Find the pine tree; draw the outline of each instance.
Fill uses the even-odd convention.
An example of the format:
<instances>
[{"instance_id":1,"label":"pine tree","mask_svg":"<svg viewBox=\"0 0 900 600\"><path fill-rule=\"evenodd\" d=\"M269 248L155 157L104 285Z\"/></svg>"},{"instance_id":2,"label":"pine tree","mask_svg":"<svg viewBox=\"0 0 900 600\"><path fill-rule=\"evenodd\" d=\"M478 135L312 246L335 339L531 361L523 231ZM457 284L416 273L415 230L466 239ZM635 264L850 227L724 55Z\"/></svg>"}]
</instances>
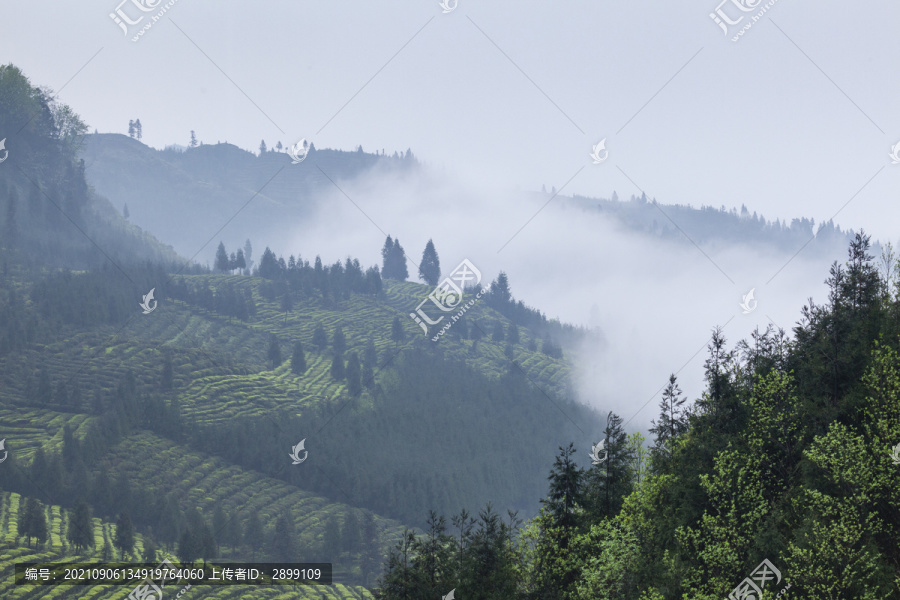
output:
<instances>
[{"instance_id":1,"label":"pine tree","mask_svg":"<svg viewBox=\"0 0 900 600\"><path fill-rule=\"evenodd\" d=\"M340 526L338 520L334 515L330 515L326 520L323 538L323 548L325 555L324 557L330 562L337 562L340 555Z\"/></svg>"},{"instance_id":2,"label":"pine tree","mask_svg":"<svg viewBox=\"0 0 900 600\"><path fill-rule=\"evenodd\" d=\"M377 351L373 340L370 336L365 347L363 357L363 366L372 368L373 370L377 364Z\"/></svg>"},{"instance_id":3,"label":"pine tree","mask_svg":"<svg viewBox=\"0 0 900 600\"><path fill-rule=\"evenodd\" d=\"M171 354L165 352L163 359L163 364L160 382L160 388L165 391L172 390L174 379L174 369Z\"/></svg>"},{"instance_id":4,"label":"pine tree","mask_svg":"<svg viewBox=\"0 0 900 600\"><path fill-rule=\"evenodd\" d=\"M382 268L381 273L384 278L396 278L393 268L393 251L394 243L392 237L388 234L381 252L382 256Z\"/></svg>"},{"instance_id":5,"label":"pine tree","mask_svg":"<svg viewBox=\"0 0 900 600\"><path fill-rule=\"evenodd\" d=\"M241 272L248 267L247 266L244 250L239 248L237 251L235 263L235 268L239 269Z\"/></svg>"},{"instance_id":6,"label":"pine tree","mask_svg":"<svg viewBox=\"0 0 900 600\"><path fill-rule=\"evenodd\" d=\"M510 323L507 332L506 339L512 344L518 344L520 341L520 336L519 332L518 327L515 323Z\"/></svg>"},{"instance_id":7,"label":"pine tree","mask_svg":"<svg viewBox=\"0 0 900 600\"><path fill-rule=\"evenodd\" d=\"M354 397L358 396L362 392L361 369L359 360L355 352L349 354L346 371L348 390L349 394Z\"/></svg>"},{"instance_id":8,"label":"pine tree","mask_svg":"<svg viewBox=\"0 0 900 600\"><path fill-rule=\"evenodd\" d=\"M228 521L224 511L220 503L217 503L214 510L212 520L212 530L214 534L216 543L216 554L219 555L219 541L224 538L228 523Z\"/></svg>"},{"instance_id":9,"label":"pine tree","mask_svg":"<svg viewBox=\"0 0 900 600\"><path fill-rule=\"evenodd\" d=\"M395 316L392 323L391 338L393 341L398 343L404 340L405 336L405 333L403 328L398 317Z\"/></svg>"},{"instance_id":10,"label":"pine tree","mask_svg":"<svg viewBox=\"0 0 900 600\"><path fill-rule=\"evenodd\" d=\"M296 538L296 529L293 520L288 512L284 511L278 517L274 525L272 537L270 545L272 552L276 560L284 562L293 562L297 560L298 554L298 550Z\"/></svg>"},{"instance_id":11,"label":"pine tree","mask_svg":"<svg viewBox=\"0 0 900 600\"><path fill-rule=\"evenodd\" d=\"M305 352L301 341L297 340L293 347L291 361L291 368L292 372L299 375L305 373L307 369L307 364L305 356Z\"/></svg>"},{"instance_id":12,"label":"pine tree","mask_svg":"<svg viewBox=\"0 0 900 600\"><path fill-rule=\"evenodd\" d=\"M149 563L157 563L157 547L152 537L151 538L146 533L143 537L143 544L142 561Z\"/></svg>"},{"instance_id":13,"label":"pine tree","mask_svg":"<svg viewBox=\"0 0 900 600\"><path fill-rule=\"evenodd\" d=\"M134 120L130 120L129 122L128 129L128 133L129 137L133 138L135 137L136 129L135 125Z\"/></svg>"},{"instance_id":14,"label":"pine tree","mask_svg":"<svg viewBox=\"0 0 900 600\"><path fill-rule=\"evenodd\" d=\"M335 353L331 364L330 373L333 379L340 381L344 379L346 374L344 360L341 354Z\"/></svg>"},{"instance_id":15,"label":"pine tree","mask_svg":"<svg viewBox=\"0 0 900 600\"><path fill-rule=\"evenodd\" d=\"M319 351L324 351L327 345L327 335L325 329L321 323L317 323L316 327L313 334L312 342L314 346L316 346Z\"/></svg>"},{"instance_id":16,"label":"pine tree","mask_svg":"<svg viewBox=\"0 0 900 600\"><path fill-rule=\"evenodd\" d=\"M229 260L228 255L225 248L224 243L220 242L217 249L215 259L215 267L218 271L223 273L229 270Z\"/></svg>"},{"instance_id":17,"label":"pine tree","mask_svg":"<svg viewBox=\"0 0 900 600\"><path fill-rule=\"evenodd\" d=\"M662 398L659 406L660 410L659 420L652 422L653 426L649 431L655 435L655 449L657 453L668 454L668 443L687 430L688 422L686 412L683 406L687 399L681 396L681 392L675 375L671 374L667 385L663 392Z\"/></svg>"},{"instance_id":18,"label":"pine tree","mask_svg":"<svg viewBox=\"0 0 900 600\"><path fill-rule=\"evenodd\" d=\"M512 297L509 285L508 277L505 272L501 271L496 279L490 285L490 293L489 300L491 305L500 309L507 307L512 301Z\"/></svg>"},{"instance_id":19,"label":"pine tree","mask_svg":"<svg viewBox=\"0 0 900 600\"><path fill-rule=\"evenodd\" d=\"M266 141L262 140L259 147L259 154L260 156L264 155L267 151L267 147L265 142Z\"/></svg>"},{"instance_id":20,"label":"pine tree","mask_svg":"<svg viewBox=\"0 0 900 600\"><path fill-rule=\"evenodd\" d=\"M504 341L505 337L504 329L502 323L498 321L494 324L492 334L492 341L499 342Z\"/></svg>"},{"instance_id":21,"label":"pine tree","mask_svg":"<svg viewBox=\"0 0 900 600\"><path fill-rule=\"evenodd\" d=\"M267 352L267 358L273 370L277 368L283 361L281 351L280 343L277 337L273 334L271 334L269 340Z\"/></svg>"},{"instance_id":22,"label":"pine tree","mask_svg":"<svg viewBox=\"0 0 900 600\"><path fill-rule=\"evenodd\" d=\"M354 511L350 510L344 520L342 528L342 542L344 550L348 552L351 556L356 552L360 538L359 523Z\"/></svg>"},{"instance_id":23,"label":"pine tree","mask_svg":"<svg viewBox=\"0 0 900 600\"><path fill-rule=\"evenodd\" d=\"M263 541L263 528L256 511L252 511L245 525L244 536L244 543L254 551L261 549Z\"/></svg>"},{"instance_id":24,"label":"pine tree","mask_svg":"<svg viewBox=\"0 0 900 600\"><path fill-rule=\"evenodd\" d=\"M559 447L559 453L555 459L554 465L548 478L550 485L547 499L540 501L547 507L555 525L564 529L573 531L576 524L575 509L581 498L581 485L584 474L583 470L578 468L573 458L575 451L574 443L570 443L567 448Z\"/></svg>"},{"instance_id":25,"label":"pine tree","mask_svg":"<svg viewBox=\"0 0 900 600\"><path fill-rule=\"evenodd\" d=\"M7 207L5 228L6 240L3 245L8 248L12 248L16 247L18 232L17 214L18 208L18 194L15 188L12 188L7 198Z\"/></svg>"},{"instance_id":26,"label":"pine tree","mask_svg":"<svg viewBox=\"0 0 900 600\"><path fill-rule=\"evenodd\" d=\"M394 278L400 281L404 281L408 279L409 276L405 252L402 247L398 237L394 242L391 254L392 268L395 274Z\"/></svg>"},{"instance_id":27,"label":"pine tree","mask_svg":"<svg viewBox=\"0 0 900 600\"><path fill-rule=\"evenodd\" d=\"M190 134L190 139L189 146L190 148L194 148L198 146L198 142L195 131L191 129Z\"/></svg>"},{"instance_id":28,"label":"pine tree","mask_svg":"<svg viewBox=\"0 0 900 600\"><path fill-rule=\"evenodd\" d=\"M134 547L134 528L130 516L126 510L120 513L116 522L116 530L114 540L115 547L119 549L120 555L123 559L132 554Z\"/></svg>"},{"instance_id":29,"label":"pine tree","mask_svg":"<svg viewBox=\"0 0 900 600\"><path fill-rule=\"evenodd\" d=\"M347 349L346 338L340 325L337 325L333 333L332 345L333 351L339 354L343 354Z\"/></svg>"},{"instance_id":30,"label":"pine tree","mask_svg":"<svg viewBox=\"0 0 900 600\"><path fill-rule=\"evenodd\" d=\"M294 303L293 302L293 298L289 290L286 289L284 293L281 298L280 307L285 317L285 324L286 322L287 314L293 310Z\"/></svg>"},{"instance_id":31,"label":"pine tree","mask_svg":"<svg viewBox=\"0 0 900 600\"><path fill-rule=\"evenodd\" d=\"M70 513L67 531L67 539L75 548L77 552L81 552L84 548L90 548L94 546L93 526L90 509L87 504L82 500L77 503L75 507Z\"/></svg>"},{"instance_id":32,"label":"pine tree","mask_svg":"<svg viewBox=\"0 0 900 600\"><path fill-rule=\"evenodd\" d=\"M141 140L142 138L142 125L140 119L136 119L134 123L135 129L135 136L137 140Z\"/></svg>"},{"instance_id":33,"label":"pine tree","mask_svg":"<svg viewBox=\"0 0 900 600\"><path fill-rule=\"evenodd\" d=\"M436 286L440 278L440 264L438 255L431 239L429 239L423 252L419 270L419 278L429 285Z\"/></svg>"},{"instance_id":34,"label":"pine tree","mask_svg":"<svg viewBox=\"0 0 900 600\"><path fill-rule=\"evenodd\" d=\"M244 252L244 257L246 262L246 266L247 270L252 269L253 265L252 256L253 253L251 241L247 239L243 248Z\"/></svg>"}]
</instances>

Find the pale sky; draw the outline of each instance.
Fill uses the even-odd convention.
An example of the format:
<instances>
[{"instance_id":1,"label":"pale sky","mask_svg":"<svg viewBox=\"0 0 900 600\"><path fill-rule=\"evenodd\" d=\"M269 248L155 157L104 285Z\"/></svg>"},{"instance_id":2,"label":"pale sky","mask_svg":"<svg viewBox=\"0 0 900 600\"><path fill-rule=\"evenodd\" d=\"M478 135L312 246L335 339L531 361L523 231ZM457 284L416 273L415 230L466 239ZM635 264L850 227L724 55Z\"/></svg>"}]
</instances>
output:
<instances>
[{"instance_id":1,"label":"pale sky","mask_svg":"<svg viewBox=\"0 0 900 600\"><path fill-rule=\"evenodd\" d=\"M249 149L308 138L319 147L403 150L410 147L421 160L463 177L510 188L565 187L564 193L627 197L642 190L663 202L749 207L771 218L814 217L818 223L836 214L841 226L867 229L881 239L898 239L900 211L895 210L900 171L887 155L900 138L900 82L895 65L900 6L886 0L867 3L865 8L831 0L809 3L778 0L736 44L710 18L718 0L634 3L577 0L564 3L459 0L454 11L445 14L436 0L374 2L179 0L135 44L129 38L150 16L125 35L110 17L120 0L91 0L77 3L6 2L0 5L0 61L18 64L35 84L62 90L60 97L101 132L125 132L130 118L140 118L148 145L186 144L192 128L206 144L226 140ZM605 137L610 156L603 165L592 165L590 147ZM157 4L158 0L126 0L120 10L134 20L144 14L133 3ZM729 0L720 8L731 20L746 14L741 26L765 5L744 14Z\"/></svg>"}]
</instances>

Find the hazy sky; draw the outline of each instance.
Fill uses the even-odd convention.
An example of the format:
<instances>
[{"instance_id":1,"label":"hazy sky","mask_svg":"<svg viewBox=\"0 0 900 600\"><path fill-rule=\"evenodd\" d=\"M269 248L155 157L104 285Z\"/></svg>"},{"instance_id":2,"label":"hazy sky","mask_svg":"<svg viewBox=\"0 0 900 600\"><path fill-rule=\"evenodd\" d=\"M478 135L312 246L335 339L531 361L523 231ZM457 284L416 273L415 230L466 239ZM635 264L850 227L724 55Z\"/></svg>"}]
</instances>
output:
<instances>
[{"instance_id":1,"label":"hazy sky","mask_svg":"<svg viewBox=\"0 0 900 600\"><path fill-rule=\"evenodd\" d=\"M136 44L129 38L149 17L125 35L109 16L121 0L92 0L78 3L6 2L0 5L0 60L21 66L34 83L62 90L61 97L101 132L125 132L130 118L141 118L146 144L187 143L192 128L207 143L227 140L246 148L307 138L320 147L402 150L410 147L423 161L459 174L526 189L566 185L564 191L606 197L614 189L625 198L641 189L664 202L750 207L774 219L805 215L824 221L843 208L836 221L847 227L864 227L883 239L897 239L900 211L894 210L900 176L900 165L892 165L887 153L900 138L895 40L900 6L886 0L866 3L865 8L829 0L812 3L778 0L736 44L709 18L719 1L618 3L578 0L564 3L459 0L456 9L444 15L437 0L372 2L276 1L255 2L178 0ZM590 163L590 146L606 137L610 157L602 166ZM755 4L760 0L728 0L720 9L732 19L745 14L742 26L761 8L742 14L732 2ZM129 0L120 9L132 19L142 14ZM510 223L530 216L511 214Z\"/></svg>"},{"instance_id":2,"label":"hazy sky","mask_svg":"<svg viewBox=\"0 0 900 600\"><path fill-rule=\"evenodd\" d=\"M728 339L743 338L754 325L773 321L789 329L806 297L821 299L826 265L797 262L771 289L758 292L761 310L747 318L736 309L741 294L767 280L784 261L759 248L732 249L713 258L734 282L728 282L698 251L620 244L608 226L570 215L557 205L538 215L500 255L496 250L537 212L534 203L519 203L498 191L564 188L563 193L608 197L614 189L623 200L642 191L664 203L746 207L771 219L806 216L868 231L883 241L900 239L900 164L891 165L890 150L900 139L900 85L896 65L897 3L880 0L860 6L829 0L814 3L779 0L735 43L730 38L766 5L755 0L623 3L577 0L563 3L462 0L446 15L436 0L374 2L179 0L135 43L130 39L158 10L142 14L130 0L90 1L75 3L0 3L0 61L16 63L36 85L48 85L100 132L126 132L129 119L141 118L145 143L155 147L188 142L191 129L207 144L226 140L248 149L306 138L322 148L412 150L421 160L459 182L459 189L403 189L392 204L382 201L397 189L381 183L351 192L385 230L402 233L407 250L415 255L433 235L447 269L464 257L477 259L491 278L501 267L510 272L516 294L553 315L588 324L593 306L611 347L597 354L595 376L635 369L626 384L606 376L592 385L594 394L627 416L705 343L711 325L729 323ZM355 225L340 232L311 223L303 246L343 243L339 252L374 258L383 236L336 192L330 215ZM685 386L693 395L700 391L701 354L685 373ZM148 14L125 35L109 16L118 7L130 18ZM726 35L709 16L718 6L729 19L745 18ZM595 166L589 156L592 146L605 137L610 158ZM447 206L458 194L471 194L462 207ZM740 1L757 9L740 12Z\"/></svg>"}]
</instances>

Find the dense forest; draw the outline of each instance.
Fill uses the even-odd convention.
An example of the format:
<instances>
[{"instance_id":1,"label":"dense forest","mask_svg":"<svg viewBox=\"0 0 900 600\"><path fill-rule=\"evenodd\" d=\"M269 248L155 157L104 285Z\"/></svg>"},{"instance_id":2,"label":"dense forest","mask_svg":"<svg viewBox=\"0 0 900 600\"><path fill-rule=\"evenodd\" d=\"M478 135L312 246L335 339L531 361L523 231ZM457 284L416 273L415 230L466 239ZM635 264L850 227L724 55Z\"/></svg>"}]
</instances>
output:
<instances>
[{"instance_id":1,"label":"dense forest","mask_svg":"<svg viewBox=\"0 0 900 600\"><path fill-rule=\"evenodd\" d=\"M447 518L431 513L426 535L407 534L394 548L377 596L386 599L436 597L452 589L461 598L681 599L756 598L756 584L768 599L789 587L788 597L810 599L883 599L900 597L900 354L900 263L887 247L879 273L866 235L856 234L845 265L834 263L828 278L828 302L804 306L792 336L773 329L758 331L730 349L720 330L714 330L705 364L706 390L693 404L687 404L673 375L664 392L648 446L639 434L626 436L616 415L610 415L605 435L607 458L584 468L576 464L587 449L562 446L550 475L541 515L520 524L514 514L505 519L488 506L476 516L463 512Z\"/></svg>"}]
</instances>

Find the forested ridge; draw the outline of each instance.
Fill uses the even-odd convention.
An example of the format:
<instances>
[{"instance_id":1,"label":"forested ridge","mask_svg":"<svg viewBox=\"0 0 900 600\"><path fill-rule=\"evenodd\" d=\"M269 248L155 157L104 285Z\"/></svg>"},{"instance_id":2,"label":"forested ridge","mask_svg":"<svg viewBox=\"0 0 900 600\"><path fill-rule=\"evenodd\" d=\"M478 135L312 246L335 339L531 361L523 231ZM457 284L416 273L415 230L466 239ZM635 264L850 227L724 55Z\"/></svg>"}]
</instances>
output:
<instances>
[{"instance_id":1,"label":"forested ridge","mask_svg":"<svg viewBox=\"0 0 900 600\"><path fill-rule=\"evenodd\" d=\"M720 330L714 330L705 364L706 392L692 404L686 403L674 375L665 389L648 446L640 434L626 435L616 415L610 415L606 432L608 460L582 467L587 448L562 447L551 472L541 514L518 527L514 515L505 520L491 510L446 518L433 513L425 536L408 535L395 546L377 598L437 597L453 588L460 598L685 599L756 598L746 581L766 559L780 574L779 578L766 564L757 580L766 599L781 594L801 599L883 599L900 597L900 450L900 343L900 265L888 246L878 266L869 251L869 237L856 234L845 265L834 264L828 276L828 301L804 305L792 336L771 327L729 348Z\"/></svg>"}]
</instances>

